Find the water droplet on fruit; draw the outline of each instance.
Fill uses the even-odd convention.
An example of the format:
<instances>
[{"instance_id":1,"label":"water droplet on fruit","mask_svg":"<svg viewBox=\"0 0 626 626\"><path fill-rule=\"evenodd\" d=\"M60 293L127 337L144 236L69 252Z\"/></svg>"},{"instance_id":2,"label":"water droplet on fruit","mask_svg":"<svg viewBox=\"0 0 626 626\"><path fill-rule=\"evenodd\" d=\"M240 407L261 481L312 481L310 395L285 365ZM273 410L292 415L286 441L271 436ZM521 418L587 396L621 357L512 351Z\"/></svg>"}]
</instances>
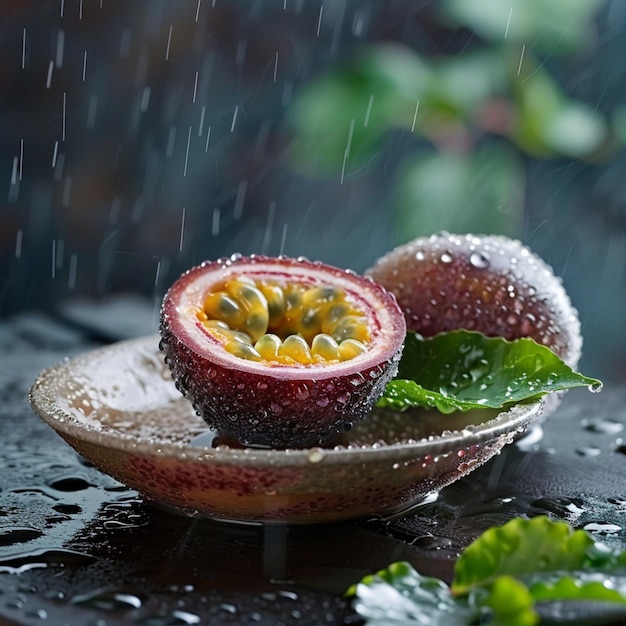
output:
<instances>
[{"instance_id":1,"label":"water droplet on fruit","mask_svg":"<svg viewBox=\"0 0 626 626\"><path fill-rule=\"evenodd\" d=\"M485 268L489 266L489 256L485 253L474 252L470 256L470 261L471 265L477 268Z\"/></svg>"},{"instance_id":2,"label":"water droplet on fruit","mask_svg":"<svg viewBox=\"0 0 626 626\"><path fill-rule=\"evenodd\" d=\"M337 401L340 405L344 405L350 401L351 396L349 392L346 392L337 397Z\"/></svg>"},{"instance_id":3,"label":"water droplet on fruit","mask_svg":"<svg viewBox=\"0 0 626 626\"><path fill-rule=\"evenodd\" d=\"M514 314L509 314L506 319L507 324L510 326L514 326L518 324L519 320L518 316Z\"/></svg>"},{"instance_id":4,"label":"water droplet on fruit","mask_svg":"<svg viewBox=\"0 0 626 626\"><path fill-rule=\"evenodd\" d=\"M309 397L310 393L307 385L305 384L300 384L295 386L295 395L298 400L305 400Z\"/></svg>"}]
</instances>

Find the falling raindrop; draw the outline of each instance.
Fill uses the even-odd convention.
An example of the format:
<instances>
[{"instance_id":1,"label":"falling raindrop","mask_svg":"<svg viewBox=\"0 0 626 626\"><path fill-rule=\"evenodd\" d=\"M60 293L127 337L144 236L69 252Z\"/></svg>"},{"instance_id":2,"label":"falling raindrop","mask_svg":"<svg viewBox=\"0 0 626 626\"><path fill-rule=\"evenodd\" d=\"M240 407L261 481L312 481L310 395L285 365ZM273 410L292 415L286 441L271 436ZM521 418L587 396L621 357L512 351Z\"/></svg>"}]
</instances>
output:
<instances>
[{"instance_id":1,"label":"falling raindrop","mask_svg":"<svg viewBox=\"0 0 626 626\"><path fill-rule=\"evenodd\" d=\"M211 234L215 237L219 235L220 227L220 211L219 206L213 209L212 225L211 230Z\"/></svg>"},{"instance_id":2,"label":"falling raindrop","mask_svg":"<svg viewBox=\"0 0 626 626\"><path fill-rule=\"evenodd\" d=\"M22 61L21 66L23 70L26 66L27 60L26 61L27 53L27 29L25 28L23 29L22 48Z\"/></svg>"},{"instance_id":3,"label":"falling raindrop","mask_svg":"<svg viewBox=\"0 0 626 626\"><path fill-rule=\"evenodd\" d=\"M51 61L49 63L47 76L46 83L46 89L50 89L52 81L52 75L54 67L54 63L55 62Z\"/></svg>"},{"instance_id":4,"label":"falling raindrop","mask_svg":"<svg viewBox=\"0 0 626 626\"><path fill-rule=\"evenodd\" d=\"M171 45L172 35L173 29L173 25L170 25L168 34L167 45L165 55L165 61L169 60L170 49Z\"/></svg>"},{"instance_id":5,"label":"falling raindrop","mask_svg":"<svg viewBox=\"0 0 626 626\"><path fill-rule=\"evenodd\" d=\"M232 133L234 132L235 126L236 123L239 110L239 105L237 105L234 110L231 124L230 131Z\"/></svg>"},{"instance_id":6,"label":"falling raindrop","mask_svg":"<svg viewBox=\"0 0 626 626\"><path fill-rule=\"evenodd\" d=\"M63 60L65 45L65 30L59 29L57 36L57 44L55 62L56 67L61 68L63 67Z\"/></svg>"},{"instance_id":7,"label":"falling raindrop","mask_svg":"<svg viewBox=\"0 0 626 626\"><path fill-rule=\"evenodd\" d=\"M23 230L19 228L16 234L15 253L15 258L19 259L22 255Z\"/></svg>"}]
</instances>

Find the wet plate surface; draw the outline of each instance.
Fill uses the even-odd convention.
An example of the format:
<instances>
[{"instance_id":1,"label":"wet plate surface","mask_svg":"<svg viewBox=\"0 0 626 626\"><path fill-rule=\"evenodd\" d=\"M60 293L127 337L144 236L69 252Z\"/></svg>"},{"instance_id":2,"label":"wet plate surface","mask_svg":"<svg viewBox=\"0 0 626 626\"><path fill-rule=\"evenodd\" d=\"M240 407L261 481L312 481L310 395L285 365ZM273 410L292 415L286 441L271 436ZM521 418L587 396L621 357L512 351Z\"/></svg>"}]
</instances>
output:
<instances>
[{"instance_id":1,"label":"wet plate surface","mask_svg":"<svg viewBox=\"0 0 626 626\"><path fill-rule=\"evenodd\" d=\"M473 412L454 417L424 412L416 413L375 412L328 447L297 450L244 449L220 440L193 411L190 405L176 390L158 349L158 337L153 336L119 343L90 352L42 371L31 391L31 404L37 414L63 437L76 451L99 469L156 502L188 514L224 520L254 523L269 522L308 523L331 522L374 515L391 516L406 512L429 495L486 462L538 418L542 409L540 403L516 407L505 413Z\"/></svg>"}]
</instances>

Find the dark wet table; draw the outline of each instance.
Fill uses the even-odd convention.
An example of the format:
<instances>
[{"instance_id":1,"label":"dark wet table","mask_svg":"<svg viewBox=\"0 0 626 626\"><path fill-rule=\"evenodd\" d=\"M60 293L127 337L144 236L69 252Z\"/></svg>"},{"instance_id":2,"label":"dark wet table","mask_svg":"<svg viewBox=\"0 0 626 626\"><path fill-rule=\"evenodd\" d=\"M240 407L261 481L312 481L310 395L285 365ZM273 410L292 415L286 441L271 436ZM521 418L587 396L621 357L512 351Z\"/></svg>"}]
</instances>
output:
<instances>
[{"instance_id":1,"label":"dark wet table","mask_svg":"<svg viewBox=\"0 0 626 626\"><path fill-rule=\"evenodd\" d=\"M583 390L569 391L558 410L546 422L473 473L442 491L439 497L401 520L369 520L313 527L239 526L177 516L156 508L133 491L92 468L32 413L27 400L28 389L41 369L110 341L134 335L154 323L154 308L121 301L104 308L73 302L55 319L34 312L0 322L0 623L110 626L132 624L163 626L178 624L362 624L342 593L361 577L402 559L410 562L423 574L449 579L458 553L483 530L518 516L545 514L591 532L596 538L613 545L626 546L626 390L607 388L599 396Z\"/></svg>"}]
</instances>

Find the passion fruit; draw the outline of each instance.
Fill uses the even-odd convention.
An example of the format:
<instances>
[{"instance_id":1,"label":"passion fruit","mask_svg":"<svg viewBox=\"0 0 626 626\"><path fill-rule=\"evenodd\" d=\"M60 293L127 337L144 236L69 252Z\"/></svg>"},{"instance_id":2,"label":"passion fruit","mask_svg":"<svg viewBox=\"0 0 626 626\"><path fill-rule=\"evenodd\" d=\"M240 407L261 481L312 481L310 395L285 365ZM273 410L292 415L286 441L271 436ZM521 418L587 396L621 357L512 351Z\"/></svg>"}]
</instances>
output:
<instances>
[{"instance_id":1,"label":"passion fruit","mask_svg":"<svg viewBox=\"0 0 626 626\"><path fill-rule=\"evenodd\" d=\"M392 294L371 279L318 262L282 257L238 256L200 264L183 274L165 294L161 312L161 347L178 389L191 401L195 409L213 429L243 444L284 448L318 445L346 430L369 412L391 378L395 376L406 333L405 319Z\"/></svg>"},{"instance_id":2,"label":"passion fruit","mask_svg":"<svg viewBox=\"0 0 626 626\"><path fill-rule=\"evenodd\" d=\"M365 273L394 293L405 317L408 328L424 336L431 336L441 332L462 329L479 331L488 336L500 336L510 340L527 336L553 350L570 367L575 368L580 357L582 343L579 318L560 280L549 265L519 241L502 236L453 235L445 233L416 239L393 250L379 260Z\"/></svg>"}]
</instances>

